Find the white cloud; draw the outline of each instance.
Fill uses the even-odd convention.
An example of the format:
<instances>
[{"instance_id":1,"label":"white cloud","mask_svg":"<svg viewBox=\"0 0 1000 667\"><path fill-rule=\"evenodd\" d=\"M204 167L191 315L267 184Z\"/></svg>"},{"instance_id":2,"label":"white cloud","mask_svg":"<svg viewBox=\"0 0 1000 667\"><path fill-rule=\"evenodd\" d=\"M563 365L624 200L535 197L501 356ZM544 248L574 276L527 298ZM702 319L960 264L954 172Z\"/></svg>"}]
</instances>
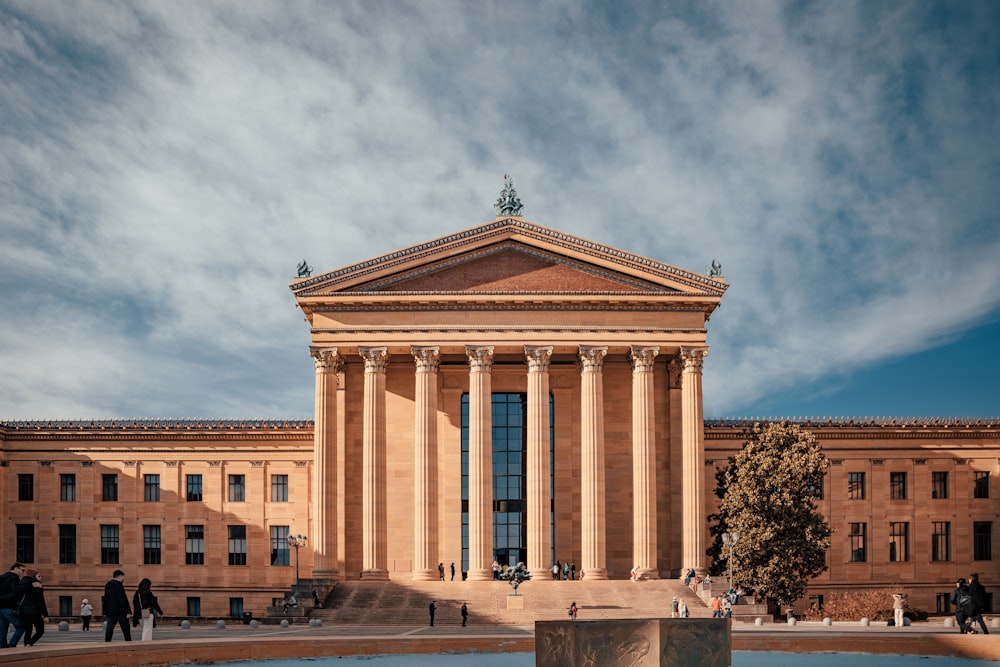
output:
<instances>
[{"instance_id":1,"label":"white cloud","mask_svg":"<svg viewBox=\"0 0 1000 667\"><path fill-rule=\"evenodd\" d=\"M391 3L77 4L13 3L0 12L0 138L0 309L1 414L36 418L124 414L308 417L312 412L308 334L286 288L300 259L323 271L485 222L506 171L514 175L529 220L699 271L717 256L732 287L710 325L710 370L726 381L705 379L709 414L736 412L771 393L913 352L971 324L998 304L1000 232L996 226L1000 89L989 56L998 39L987 30L997 11L987 6L954 7L948 21L935 25L920 2L889 6L699 3L682 11L650 5L580 7L575 3Z\"/></svg>"}]
</instances>

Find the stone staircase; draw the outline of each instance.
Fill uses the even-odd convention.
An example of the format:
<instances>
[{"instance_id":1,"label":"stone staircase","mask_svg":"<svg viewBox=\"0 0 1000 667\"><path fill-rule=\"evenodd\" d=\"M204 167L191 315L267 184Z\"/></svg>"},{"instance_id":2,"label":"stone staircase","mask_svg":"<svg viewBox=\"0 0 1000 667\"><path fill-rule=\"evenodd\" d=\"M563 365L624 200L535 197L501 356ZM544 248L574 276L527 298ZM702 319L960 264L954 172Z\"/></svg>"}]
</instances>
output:
<instances>
[{"instance_id":1,"label":"stone staircase","mask_svg":"<svg viewBox=\"0 0 1000 667\"><path fill-rule=\"evenodd\" d=\"M734 622L744 622L753 623L757 618L761 618L763 622L769 623L773 621L773 617L767 613L767 604L757 604L753 599L742 597L732 607L732 618ZM730 586L726 579L704 583L692 584L690 587L700 599L703 605L709 607L712 598L729 592Z\"/></svg>"},{"instance_id":2,"label":"stone staircase","mask_svg":"<svg viewBox=\"0 0 1000 667\"><path fill-rule=\"evenodd\" d=\"M711 611L695 591L678 580L613 581L557 581L545 579L525 582L519 587L517 598L511 598L512 589L506 581L471 582L465 581L397 582L372 582L350 581L337 583L327 596L322 609L306 608L306 618L322 618L324 625L427 625L429 621L428 606L433 599L436 604L436 625L455 626L461 623L460 606L467 602L471 625L533 625L536 620L565 620L570 603L577 602L579 619L657 618L669 617L671 597L676 596L688 605L692 617L711 617Z\"/></svg>"}]
</instances>

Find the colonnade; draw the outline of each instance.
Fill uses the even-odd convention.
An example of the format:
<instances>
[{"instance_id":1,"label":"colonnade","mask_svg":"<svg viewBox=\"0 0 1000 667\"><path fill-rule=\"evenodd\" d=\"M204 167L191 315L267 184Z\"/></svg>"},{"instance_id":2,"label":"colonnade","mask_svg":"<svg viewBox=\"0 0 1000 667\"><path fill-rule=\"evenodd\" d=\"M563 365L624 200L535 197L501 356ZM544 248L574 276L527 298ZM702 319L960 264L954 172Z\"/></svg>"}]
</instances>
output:
<instances>
[{"instance_id":1,"label":"colonnade","mask_svg":"<svg viewBox=\"0 0 1000 667\"><path fill-rule=\"evenodd\" d=\"M337 427L339 410L343 410L343 360L336 347L312 348L316 371L313 509L314 575L338 577L337 564L345 549L337 543L338 504L343 495L343 431ZM439 346L411 346L415 370L413 451L414 511L413 579L436 580L439 544L437 485L437 426L440 350ZM580 437L581 459L581 566L588 580L607 579L605 504L605 465L603 367L608 347L583 345L578 348L581 376ZM364 363L362 474L362 579L387 580L386 423L386 373L389 362L388 349L382 345L357 349ZM493 579L492 425L491 420L493 345L469 345L464 348L469 363L468 580ZM632 369L633 559L643 577L657 578L657 501L653 369L659 346L632 346L628 355ZM527 368L527 566L534 576L548 576L551 550L549 369L553 346L524 346ZM701 373L706 347L682 347L682 517L683 567L704 568L706 540L703 471L704 452Z\"/></svg>"}]
</instances>

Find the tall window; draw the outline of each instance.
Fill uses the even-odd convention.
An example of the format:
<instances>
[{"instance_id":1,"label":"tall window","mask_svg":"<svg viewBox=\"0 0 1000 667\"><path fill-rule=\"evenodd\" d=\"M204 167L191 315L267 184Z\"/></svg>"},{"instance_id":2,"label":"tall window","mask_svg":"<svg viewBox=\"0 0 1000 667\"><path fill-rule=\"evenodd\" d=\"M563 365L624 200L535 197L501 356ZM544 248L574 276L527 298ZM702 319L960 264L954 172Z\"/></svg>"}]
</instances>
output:
<instances>
[{"instance_id":1,"label":"tall window","mask_svg":"<svg viewBox=\"0 0 1000 667\"><path fill-rule=\"evenodd\" d=\"M117 474L102 474L102 501L118 501L118 478Z\"/></svg>"},{"instance_id":2,"label":"tall window","mask_svg":"<svg viewBox=\"0 0 1000 667\"><path fill-rule=\"evenodd\" d=\"M197 617L201 616L201 610L200 597L187 597L187 616L192 617Z\"/></svg>"},{"instance_id":3,"label":"tall window","mask_svg":"<svg viewBox=\"0 0 1000 667\"><path fill-rule=\"evenodd\" d=\"M992 522L977 522L973 522L973 560L992 560Z\"/></svg>"},{"instance_id":4,"label":"tall window","mask_svg":"<svg viewBox=\"0 0 1000 667\"><path fill-rule=\"evenodd\" d=\"M33 474L18 474L18 501L33 501Z\"/></svg>"},{"instance_id":5,"label":"tall window","mask_svg":"<svg viewBox=\"0 0 1000 667\"><path fill-rule=\"evenodd\" d=\"M34 563L35 529L34 524L16 524L15 536L16 542L15 546L16 552L16 560L25 563Z\"/></svg>"},{"instance_id":6,"label":"tall window","mask_svg":"<svg viewBox=\"0 0 1000 667\"><path fill-rule=\"evenodd\" d=\"M65 596L61 595L58 599L59 609L59 615L65 617L74 616L76 612L74 611L72 596Z\"/></svg>"},{"instance_id":7,"label":"tall window","mask_svg":"<svg viewBox=\"0 0 1000 667\"><path fill-rule=\"evenodd\" d=\"M974 498L989 498L989 481L990 475L989 471L976 471L974 474Z\"/></svg>"},{"instance_id":8,"label":"tall window","mask_svg":"<svg viewBox=\"0 0 1000 667\"><path fill-rule=\"evenodd\" d=\"M909 561L908 545L909 543L909 522L893 522L889 524L890 539L889 537L889 562L904 562Z\"/></svg>"},{"instance_id":9,"label":"tall window","mask_svg":"<svg viewBox=\"0 0 1000 667\"><path fill-rule=\"evenodd\" d=\"M271 498L272 502L288 502L288 475L271 475Z\"/></svg>"},{"instance_id":10,"label":"tall window","mask_svg":"<svg viewBox=\"0 0 1000 667\"><path fill-rule=\"evenodd\" d=\"M851 556L850 558L851 562L867 562L866 547L867 527L867 523L850 523L850 535Z\"/></svg>"},{"instance_id":11,"label":"tall window","mask_svg":"<svg viewBox=\"0 0 1000 667\"><path fill-rule=\"evenodd\" d=\"M144 477L144 500L148 502L159 502L160 498L160 474L146 474Z\"/></svg>"},{"instance_id":12,"label":"tall window","mask_svg":"<svg viewBox=\"0 0 1000 667\"><path fill-rule=\"evenodd\" d=\"M144 564L161 564L161 527L158 525L143 525L143 534Z\"/></svg>"},{"instance_id":13,"label":"tall window","mask_svg":"<svg viewBox=\"0 0 1000 667\"><path fill-rule=\"evenodd\" d=\"M271 540L271 565L290 565L290 546L288 540L290 530L288 526L271 526L270 532Z\"/></svg>"},{"instance_id":14,"label":"tall window","mask_svg":"<svg viewBox=\"0 0 1000 667\"><path fill-rule=\"evenodd\" d=\"M202 475L198 474L190 474L186 476L186 497L187 501L202 501L203 497Z\"/></svg>"},{"instance_id":15,"label":"tall window","mask_svg":"<svg viewBox=\"0 0 1000 667\"><path fill-rule=\"evenodd\" d=\"M232 502L241 502L245 501L245 475L238 475L232 474L228 476L229 484L228 500Z\"/></svg>"},{"instance_id":16,"label":"tall window","mask_svg":"<svg viewBox=\"0 0 1000 667\"><path fill-rule=\"evenodd\" d=\"M932 498L937 499L944 499L948 498L948 472L932 472Z\"/></svg>"},{"instance_id":17,"label":"tall window","mask_svg":"<svg viewBox=\"0 0 1000 667\"><path fill-rule=\"evenodd\" d=\"M241 596L237 598L229 598L230 617L234 619L238 619L242 617L244 612L244 600Z\"/></svg>"},{"instance_id":18,"label":"tall window","mask_svg":"<svg viewBox=\"0 0 1000 667\"><path fill-rule=\"evenodd\" d=\"M60 501L76 501L76 474L60 474Z\"/></svg>"},{"instance_id":19,"label":"tall window","mask_svg":"<svg viewBox=\"0 0 1000 667\"><path fill-rule=\"evenodd\" d=\"M185 525L185 562L189 565L204 565L204 525Z\"/></svg>"},{"instance_id":20,"label":"tall window","mask_svg":"<svg viewBox=\"0 0 1000 667\"><path fill-rule=\"evenodd\" d=\"M849 487L848 492L848 499L856 500L865 498L865 472L850 472L848 475L848 483Z\"/></svg>"},{"instance_id":21,"label":"tall window","mask_svg":"<svg viewBox=\"0 0 1000 667\"><path fill-rule=\"evenodd\" d=\"M932 526L931 561L941 562L942 561L950 561L950 522L933 522Z\"/></svg>"},{"instance_id":22,"label":"tall window","mask_svg":"<svg viewBox=\"0 0 1000 667\"><path fill-rule=\"evenodd\" d=\"M228 526L228 537L229 565L247 565L247 558L246 526L242 525Z\"/></svg>"},{"instance_id":23,"label":"tall window","mask_svg":"<svg viewBox=\"0 0 1000 667\"><path fill-rule=\"evenodd\" d=\"M819 500L823 499L823 488L824 474L818 473L810 476L806 481L806 487L809 494L815 499Z\"/></svg>"},{"instance_id":24,"label":"tall window","mask_svg":"<svg viewBox=\"0 0 1000 667\"><path fill-rule=\"evenodd\" d=\"M58 528L59 530L59 564L76 564L77 538L77 528L75 524L60 524Z\"/></svg>"},{"instance_id":25,"label":"tall window","mask_svg":"<svg viewBox=\"0 0 1000 667\"><path fill-rule=\"evenodd\" d=\"M906 472L890 472L890 499L899 500L906 499L906 480L907 476Z\"/></svg>"},{"instance_id":26,"label":"tall window","mask_svg":"<svg viewBox=\"0 0 1000 667\"><path fill-rule=\"evenodd\" d=\"M119 527L116 525L100 525L101 543L101 564L119 564Z\"/></svg>"}]
</instances>

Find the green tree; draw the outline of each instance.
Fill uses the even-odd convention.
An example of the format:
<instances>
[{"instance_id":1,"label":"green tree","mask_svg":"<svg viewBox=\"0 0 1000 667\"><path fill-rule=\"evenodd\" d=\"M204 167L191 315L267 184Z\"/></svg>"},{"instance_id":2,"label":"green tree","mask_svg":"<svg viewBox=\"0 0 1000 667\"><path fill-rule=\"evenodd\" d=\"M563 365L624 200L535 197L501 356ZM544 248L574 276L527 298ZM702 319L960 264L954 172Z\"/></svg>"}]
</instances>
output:
<instances>
[{"instance_id":1,"label":"green tree","mask_svg":"<svg viewBox=\"0 0 1000 667\"><path fill-rule=\"evenodd\" d=\"M827 569L825 556L830 544L831 530L824 516L817 510L814 500L820 493L828 462L813 434L790 422L755 424L739 453L728 460L728 467L716 471L716 494L720 501L718 514L710 515L710 531L715 539L708 551L713 560L712 573L723 576L729 569L728 557L732 557L734 584L782 606L789 605L803 596L809 580ZM741 536L733 548L724 547L721 540L724 532L737 533Z\"/></svg>"}]
</instances>

